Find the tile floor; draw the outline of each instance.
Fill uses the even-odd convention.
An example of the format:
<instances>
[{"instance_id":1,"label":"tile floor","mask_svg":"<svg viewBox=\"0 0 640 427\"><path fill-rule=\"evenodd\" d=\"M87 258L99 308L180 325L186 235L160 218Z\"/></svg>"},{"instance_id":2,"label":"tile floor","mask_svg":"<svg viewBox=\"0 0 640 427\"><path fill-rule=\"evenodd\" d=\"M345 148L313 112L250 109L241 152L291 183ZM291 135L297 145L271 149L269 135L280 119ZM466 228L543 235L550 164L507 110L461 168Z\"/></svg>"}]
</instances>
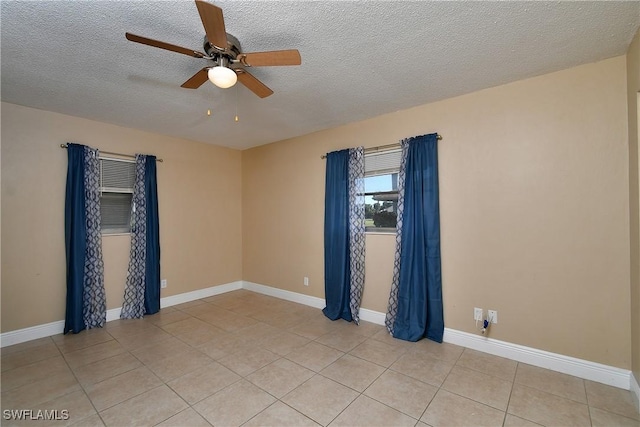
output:
<instances>
[{"instance_id":1,"label":"tile floor","mask_svg":"<svg viewBox=\"0 0 640 427\"><path fill-rule=\"evenodd\" d=\"M86 331L76 335L57 335L1 349L1 403L4 425L160 426L406 426L526 426L545 425L568 426L640 426L640 418L630 392L448 344L438 344L428 341L409 343L391 338L382 326L363 322L359 327L343 321L330 322L320 310L242 290L171 307L145 319L108 322L105 328ZM69 419L55 422L6 420L5 409L68 410Z\"/></svg>"}]
</instances>

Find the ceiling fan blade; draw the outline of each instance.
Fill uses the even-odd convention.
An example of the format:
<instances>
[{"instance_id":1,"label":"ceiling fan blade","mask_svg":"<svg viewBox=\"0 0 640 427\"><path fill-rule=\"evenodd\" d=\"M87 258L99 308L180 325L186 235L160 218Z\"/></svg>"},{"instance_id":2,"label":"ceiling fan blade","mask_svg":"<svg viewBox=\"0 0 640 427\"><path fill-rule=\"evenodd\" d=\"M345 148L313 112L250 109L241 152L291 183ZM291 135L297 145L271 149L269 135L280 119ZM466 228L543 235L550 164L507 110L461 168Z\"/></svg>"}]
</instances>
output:
<instances>
[{"instance_id":1,"label":"ceiling fan blade","mask_svg":"<svg viewBox=\"0 0 640 427\"><path fill-rule=\"evenodd\" d=\"M269 97L274 92L259 80L251 74L245 70L241 69L236 69L237 76L239 81L258 96L261 98Z\"/></svg>"},{"instance_id":2,"label":"ceiling fan blade","mask_svg":"<svg viewBox=\"0 0 640 427\"><path fill-rule=\"evenodd\" d=\"M228 48L227 38L223 15L222 9L212 4L202 0L195 0L197 8L203 24L208 41L216 47L225 50Z\"/></svg>"},{"instance_id":3,"label":"ceiling fan blade","mask_svg":"<svg viewBox=\"0 0 640 427\"><path fill-rule=\"evenodd\" d=\"M139 43L163 49L198 58L201 58L205 56L205 54L201 52L160 41L140 36L126 32L125 35L128 40Z\"/></svg>"},{"instance_id":4,"label":"ceiling fan blade","mask_svg":"<svg viewBox=\"0 0 640 427\"><path fill-rule=\"evenodd\" d=\"M189 79L181 85L181 87L191 89L197 89L208 80L208 68L203 68L195 74Z\"/></svg>"},{"instance_id":5,"label":"ceiling fan blade","mask_svg":"<svg viewBox=\"0 0 640 427\"><path fill-rule=\"evenodd\" d=\"M299 51L295 49L290 50L268 51L264 52L246 53L241 54L239 59L247 66L276 66L299 65L301 64L301 57Z\"/></svg>"}]
</instances>

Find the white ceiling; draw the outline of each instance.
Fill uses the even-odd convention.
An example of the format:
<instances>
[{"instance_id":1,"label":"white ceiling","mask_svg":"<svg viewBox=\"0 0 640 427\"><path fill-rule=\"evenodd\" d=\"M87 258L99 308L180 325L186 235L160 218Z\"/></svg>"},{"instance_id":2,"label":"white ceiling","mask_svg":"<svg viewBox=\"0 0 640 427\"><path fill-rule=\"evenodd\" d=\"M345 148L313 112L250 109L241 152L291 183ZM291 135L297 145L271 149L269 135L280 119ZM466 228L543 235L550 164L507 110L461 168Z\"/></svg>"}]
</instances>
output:
<instances>
[{"instance_id":1,"label":"white ceiling","mask_svg":"<svg viewBox=\"0 0 640 427\"><path fill-rule=\"evenodd\" d=\"M239 39L245 52L297 48L302 56L301 67L257 67L249 70L275 92L272 96L262 100L240 84L230 89L220 89L207 82L198 90L182 89L180 85L208 62L125 40L125 31L202 51L203 28L194 1L1 1L1 91L2 101L238 149L261 145L541 74L624 54L640 24L640 1L569 2L311 1L213 1L223 9L227 31ZM236 105L240 121L235 123Z\"/></svg>"}]
</instances>

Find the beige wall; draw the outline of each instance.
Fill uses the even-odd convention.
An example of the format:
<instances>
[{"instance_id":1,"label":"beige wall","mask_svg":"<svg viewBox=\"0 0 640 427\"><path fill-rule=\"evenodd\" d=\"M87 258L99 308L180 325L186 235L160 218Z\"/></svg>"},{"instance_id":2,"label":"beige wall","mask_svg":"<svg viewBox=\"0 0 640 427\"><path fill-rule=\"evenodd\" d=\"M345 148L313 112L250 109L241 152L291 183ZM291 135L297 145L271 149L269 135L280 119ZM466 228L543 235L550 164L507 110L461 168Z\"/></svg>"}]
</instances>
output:
<instances>
[{"instance_id":1,"label":"beige wall","mask_svg":"<svg viewBox=\"0 0 640 427\"><path fill-rule=\"evenodd\" d=\"M629 160L627 106L631 117L634 100L624 97L640 86L630 76L638 67L638 35L627 59L620 57L506 85L241 152L4 103L2 103L1 188L2 204L1 250L2 332L64 319L65 286L63 208L67 153L58 144L72 140L107 151L152 153L166 160L158 167L163 277L170 281L163 297L242 279L323 298L323 244L324 152L357 145L374 146L395 142L404 137L437 131L445 136L440 146L442 256L446 327L474 333L473 306L498 310L500 323L494 326L491 337L623 368L632 367L632 336L638 336L638 280L630 276L638 225L632 221L638 197L628 177L637 176L637 164ZM366 287L362 307L382 312L386 310L394 248L393 235L367 235ZM120 307L130 243L126 235L103 238L108 308ZM637 379L640 354L637 338L633 338L633 367ZM310 287L303 287L303 276L310 277ZM629 304L629 281L634 300Z\"/></svg>"},{"instance_id":2,"label":"beige wall","mask_svg":"<svg viewBox=\"0 0 640 427\"><path fill-rule=\"evenodd\" d=\"M628 131L629 139L629 188L630 210L630 233L631 251L630 255L631 265L631 317L632 367L636 380L640 380L640 181L639 172L640 154L638 148L640 113L638 106L638 99L640 91L640 31L638 31L628 51L627 58Z\"/></svg>"},{"instance_id":3,"label":"beige wall","mask_svg":"<svg viewBox=\"0 0 640 427\"><path fill-rule=\"evenodd\" d=\"M102 150L126 153L144 152L165 159L157 167L161 248L161 277L168 279L168 287L162 290L162 297L241 280L241 153L237 151L200 143L148 133L54 113L2 103L1 181L3 202L1 223L2 243L2 332L9 331L64 319L65 298L64 198L67 161L67 152L58 146L67 141L85 144ZM109 309L121 306L130 245L129 236L104 236L105 283Z\"/></svg>"},{"instance_id":4,"label":"beige wall","mask_svg":"<svg viewBox=\"0 0 640 427\"><path fill-rule=\"evenodd\" d=\"M499 321L490 334L494 338L619 367L631 368L629 285L629 198L625 56L518 82L269 145L243 151L243 279L323 298L323 225L324 161L319 159L324 152L360 145L367 147L393 143L405 137L438 131L445 138L439 145L443 286L446 327L474 333L473 307L498 310ZM385 312L390 284L395 237L388 235L368 235L364 308ZM303 276L310 276L309 288L303 286Z\"/></svg>"}]
</instances>

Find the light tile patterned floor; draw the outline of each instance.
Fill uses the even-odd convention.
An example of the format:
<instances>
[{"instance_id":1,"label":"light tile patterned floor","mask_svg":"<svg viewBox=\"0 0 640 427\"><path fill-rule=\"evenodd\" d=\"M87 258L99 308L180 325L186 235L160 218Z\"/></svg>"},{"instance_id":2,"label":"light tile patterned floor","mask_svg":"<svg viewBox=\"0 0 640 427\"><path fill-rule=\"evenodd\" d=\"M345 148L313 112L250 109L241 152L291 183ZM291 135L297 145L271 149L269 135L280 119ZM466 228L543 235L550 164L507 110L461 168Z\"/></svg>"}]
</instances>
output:
<instances>
[{"instance_id":1,"label":"light tile patterned floor","mask_svg":"<svg viewBox=\"0 0 640 427\"><path fill-rule=\"evenodd\" d=\"M546 425L569 426L640 426L640 418L630 392L448 344L439 344L425 340L413 344L391 338L383 327L363 322L359 327L343 321L330 322L320 310L242 290L171 307L145 319L108 322L105 328L65 336L59 335L1 349L1 410L26 410L68 410L69 420L27 422L2 419L2 425L155 426L236 426L427 426L525 426Z\"/></svg>"}]
</instances>

